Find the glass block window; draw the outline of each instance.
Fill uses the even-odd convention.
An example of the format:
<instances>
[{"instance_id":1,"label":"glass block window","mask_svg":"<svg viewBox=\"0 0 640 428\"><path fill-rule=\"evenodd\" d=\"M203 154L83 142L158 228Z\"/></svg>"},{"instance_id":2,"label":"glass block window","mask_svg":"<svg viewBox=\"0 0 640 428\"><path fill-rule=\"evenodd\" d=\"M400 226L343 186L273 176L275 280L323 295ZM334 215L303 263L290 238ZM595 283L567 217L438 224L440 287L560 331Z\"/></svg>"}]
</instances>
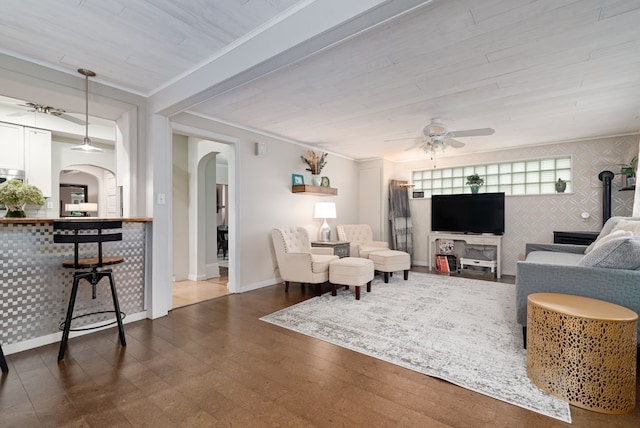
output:
<instances>
[{"instance_id":1,"label":"glass block window","mask_svg":"<svg viewBox=\"0 0 640 428\"><path fill-rule=\"evenodd\" d=\"M470 187L465 184L467 175L478 174L484 179L484 185L480 187L479 192L503 192L507 195L556 194L555 184L559 178L566 182L566 192L572 192L572 164L570 155L564 157L539 159L523 161L503 162L488 164L440 169L420 170L412 172L413 191L423 191L425 198L440 194L448 194L471 193Z\"/></svg>"}]
</instances>

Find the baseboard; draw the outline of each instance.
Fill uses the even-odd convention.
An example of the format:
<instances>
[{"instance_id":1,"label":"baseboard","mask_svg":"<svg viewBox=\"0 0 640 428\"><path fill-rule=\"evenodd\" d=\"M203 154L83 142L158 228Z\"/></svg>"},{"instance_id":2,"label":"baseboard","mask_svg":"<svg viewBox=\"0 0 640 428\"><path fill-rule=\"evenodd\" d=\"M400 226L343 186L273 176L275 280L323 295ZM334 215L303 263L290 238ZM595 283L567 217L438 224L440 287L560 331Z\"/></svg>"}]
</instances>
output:
<instances>
[{"instance_id":1,"label":"baseboard","mask_svg":"<svg viewBox=\"0 0 640 428\"><path fill-rule=\"evenodd\" d=\"M283 281L278 277L274 277L274 278L264 281L254 283L244 286L236 292L241 293L251 291L269 286L275 285L280 283Z\"/></svg>"}]
</instances>

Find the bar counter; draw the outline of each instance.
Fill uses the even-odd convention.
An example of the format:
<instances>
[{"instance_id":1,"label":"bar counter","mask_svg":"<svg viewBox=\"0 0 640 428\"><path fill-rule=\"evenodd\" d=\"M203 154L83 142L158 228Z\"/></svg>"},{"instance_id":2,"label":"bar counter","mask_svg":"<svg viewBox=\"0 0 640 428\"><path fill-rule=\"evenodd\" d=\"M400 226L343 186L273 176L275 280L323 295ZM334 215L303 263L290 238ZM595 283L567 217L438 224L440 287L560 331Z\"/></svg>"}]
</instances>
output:
<instances>
[{"instance_id":1,"label":"bar counter","mask_svg":"<svg viewBox=\"0 0 640 428\"><path fill-rule=\"evenodd\" d=\"M6 355L61 340L60 325L64 320L75 270L62 267L62 261L73 259L73 244L59 244L53 242L53 220L95 221L99 219L92 217L57 219L33 218L0 218L0 340ZM145 317L145 284L147 259L152 218L119 218L113 220L122 220L122 240L103 244L104 255L119 255L124 257L124 263L112 266L121 309L127 316L124 323ZM113 310L113 304L107 280L97 286L97 299L91 299L91 286L83 282L79 288L74 315ZM72 328L89 327L103 323L113 314L103 314L82 317L73 321ZM82 244L79 252L84 256L97 256L97 245Z\"/></svg>"}]
</instances>

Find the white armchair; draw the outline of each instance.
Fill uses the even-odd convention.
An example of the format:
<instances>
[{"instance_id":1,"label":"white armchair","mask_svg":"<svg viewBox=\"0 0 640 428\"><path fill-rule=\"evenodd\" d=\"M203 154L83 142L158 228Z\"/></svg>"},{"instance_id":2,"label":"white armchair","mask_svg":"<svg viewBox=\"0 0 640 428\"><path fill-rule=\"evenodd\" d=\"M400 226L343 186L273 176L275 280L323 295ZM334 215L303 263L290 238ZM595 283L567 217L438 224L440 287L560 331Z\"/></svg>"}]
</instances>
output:
<instances>
[{"instance_id":1,"label":"white armchair","mask_svg":"<svg viewBox=\"0 0 640 428\"><path fill-rule=\"evenodd\" d=\"M371 252L389 249L389 245L388 242L380 241L374 241L372 228L367 224L341 224L336 227L339 241L350 241L350 256L355 257L368 258Z\"/></svg>"},{"instance_id":2,"label":"white armchair","mask_svg":"<svg viewBox=\"0 0 640 428\"><path fill-rule=\"evenodd\" d=\"M272 237L278 269L281 277L285 284L285 291L288 292L290 282L299 282L304 288L304 284L316 284L316 294L320 295L321 284L327 282L329 278L329 263L340 258L334 255L332 248L315 248L311 247L308 233L306 229L301 227L291 227L289 228L278 228L272 230Z\"/></svg>"}]
</instances>

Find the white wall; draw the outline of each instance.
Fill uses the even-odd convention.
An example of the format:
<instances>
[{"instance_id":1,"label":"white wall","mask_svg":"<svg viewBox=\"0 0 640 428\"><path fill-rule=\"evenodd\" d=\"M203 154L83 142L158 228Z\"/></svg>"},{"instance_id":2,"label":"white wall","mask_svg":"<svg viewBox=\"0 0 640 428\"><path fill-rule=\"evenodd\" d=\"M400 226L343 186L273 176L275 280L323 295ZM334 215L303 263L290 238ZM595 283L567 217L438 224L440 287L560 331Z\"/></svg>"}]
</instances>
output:
<instances>
[{"instance_id":1,"label":"white wall","mask_svg":"<svg viewBox=\"0 0 640 428\"><path fill-rule=\"evenodd\" d=\"M506 213L502 255L502 274L515 275L516 261L524 259L525 243L530 242L553 242L553 231L600 230L602 223L602 184L597 177L600 171L607 170L617 173L622 163L627 163L638 151L638 136L628 136L548 145L455 157L441 157L438 161L438 168L537 158L560 155L571 155L573 160L573 193L533 196L507 196L505 204ZM414 232L414 264L428 265L427 235L430 231L430 199L413 199L411 204ZM612 192L612 215L630 216L632 211L633 191L619 192L620 181L616 175ZM395 176L399 179L410 180L412 170L431 168L432 163L426 155L423 161L396 164ZM585 222L581 217L581 212L588 212L591 217Z\"/></svg>"},{"instance_id":2,"label":"white wall","mask_svg":"<svg viewBox=\"0 0 640 428\"><path fill-rule=\"evenodd\" d=\"M59 138L54 137L52 143L51 160L52 164L51 171L52 194L51 198L47 198L47 202L50 203L51 209L46 204L36 212L28 214L43 218L55 218L59 217L59 195L60 171L67 169L74 169L73 165L91 165L114 172L115 170L115 154L113 149L105 148L103 153L99 154L84 153L69 150L69 147L74 144L81 144L81 140L74 141L70 140L61 141ZM99 202L97 199L91 202Z\"/></svg>"},{"instance_id":3,"label":"white wall","mask_svg":"<svg viewBox=\"0 0 640 428\"><path fill-rule=\"evenodd\" d=\"M322 221L313 218L314 204L318 201L336 201L337 218L329 221L334 237L336 224L357 222L357 166L352 160L330 154L325 168L322 173L330 178L332 187L338 188L338 196L319 196L291 193L291 173L304 174L306 182L311 180L300 157L307 148L274 138L261 135L243 129L184 114L172 118L175 122L192 128L227 136L231 139L237 139L237 171L229 173L236 174L237 182L236 195L230 195L230 206L235 204L237 225L230 222L230 229L236 229L236 242L230 241L230 252L235 251L230 257L230 262L235 261L238 278L237 291L245 291L273 284L277 276L275 259L269 233L273 227L294 226L308 227L317 233ZM266 143L267 153L262 158L254 155L254 144L257 140ZM230 263L230 273L235 270ZM235 196L237 201L231 200Z\"/></svg>"},{"instance_id":4,"label":"white wall","mask_svg":"<svg viewBox=\"0 0 640 428\"><path fill-rule=\"evenodd\" d=\"M173 281L179 281L186 280L188 276L189 256L189 182L187 147L188 142L187 137L174 134L173 137L172 154L173 160L173 200L172 207L174 220L172 225L173 241Z\"/></svg>"}]
</instances>

